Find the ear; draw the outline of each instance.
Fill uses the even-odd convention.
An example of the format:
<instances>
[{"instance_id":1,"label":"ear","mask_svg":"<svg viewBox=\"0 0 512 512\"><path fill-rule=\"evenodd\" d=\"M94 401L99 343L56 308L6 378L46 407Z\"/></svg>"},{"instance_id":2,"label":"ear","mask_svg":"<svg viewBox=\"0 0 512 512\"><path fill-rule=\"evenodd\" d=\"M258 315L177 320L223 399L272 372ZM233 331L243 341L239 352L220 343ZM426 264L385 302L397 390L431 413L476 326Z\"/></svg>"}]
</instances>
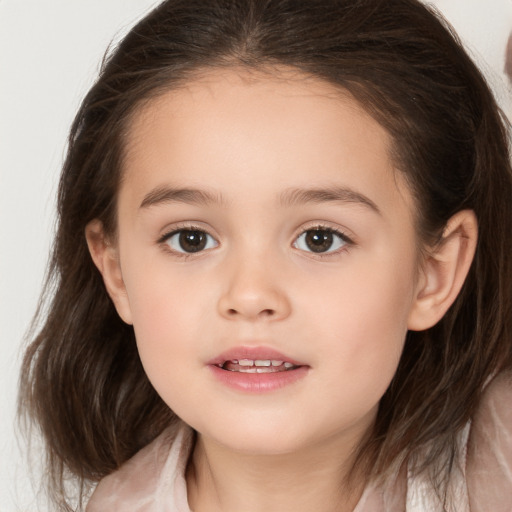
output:
<instances>
[{"instance_id":1,"label":"ear","mask_svg":"<svg viewBox=\"0 0 512 512\"><path fill-rule=\"evenodd\" d=\"M472 262L475 253L478 235L478 225L476 217L472 210L463 210L454 215L447 223L440 242L429 251L423 262L416 291L414 303L409 316L408 329L413 330L425 330L436 324L444 315L455 300L462 287Z\"/></svg>"},{"instance_id":2,"label":"ear","mask_svg":"<svg viewBox=\"0 0 512 512\"><path fill-rule=\"evenodd\" d=\"M102 222L96 219L88 223L85 230L85 234L89 250L94 263L102 275L107 292L112 300L120 317L128 324L132 323L131 311L128 297L122 275L118 251L117 247L112 244L105 235Z\"/></svg>"}]
</instances>

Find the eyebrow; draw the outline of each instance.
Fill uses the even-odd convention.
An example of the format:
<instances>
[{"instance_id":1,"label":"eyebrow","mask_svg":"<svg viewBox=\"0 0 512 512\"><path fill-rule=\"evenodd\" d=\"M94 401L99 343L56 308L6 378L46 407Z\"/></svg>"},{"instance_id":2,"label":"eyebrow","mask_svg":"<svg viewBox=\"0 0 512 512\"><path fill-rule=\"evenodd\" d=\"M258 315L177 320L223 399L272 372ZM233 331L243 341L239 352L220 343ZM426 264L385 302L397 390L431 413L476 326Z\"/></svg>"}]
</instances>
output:
<instances>
[{"instance_id":1,"label":"eyebrow","mask_svg":"<svg viewBox=\"0 0 512 512\"><path fill-rule=\"evenodd\" d=\"M333 186L325 188L314 188L310 189L298 188L288 189L281 194L280 201L283 206L295 206L310 203L323 203L327 202L340 203L353 203L362 205L380 215L381 213L377 205L368 197L356 191L346 187Z\"/></svg>"},{"instance_id":2,"label":"eyebrow","mask_svg":"<svg viewBox=\"0 0 512 512\"><path fill-rule=\"evenodd\" d=\"M366 196L349 188L335 186L324 188L292 188L285 191L280 195L280 202L282 206L288 207L300 205L308 203L323 203L327 202L340 203L353 203L362 205L380 215L379 207L370 199ZM221 194L204 190L192 188L179 188L164 186L160 186L147 193L141 203L139 208L143 209L162 204L177 202L189 204L205 205L214 204L224 204L225 202Z\"/></svg>"},{"instance_id":3,"label":"eyebrow","mask_svg":"<svg viewBox=\"0 0 512 512\"><path fill-rule=\"evenodd\" d=\"M140 209L148 208L154 206L167 203L180 202L190 204L206 205L214 203L217 204L222 204L224 201L221 195L216 193L198 189L188 188L178 188L163 186L154 189L145 195L140 205Z\"/></svg>"}]
</instances>

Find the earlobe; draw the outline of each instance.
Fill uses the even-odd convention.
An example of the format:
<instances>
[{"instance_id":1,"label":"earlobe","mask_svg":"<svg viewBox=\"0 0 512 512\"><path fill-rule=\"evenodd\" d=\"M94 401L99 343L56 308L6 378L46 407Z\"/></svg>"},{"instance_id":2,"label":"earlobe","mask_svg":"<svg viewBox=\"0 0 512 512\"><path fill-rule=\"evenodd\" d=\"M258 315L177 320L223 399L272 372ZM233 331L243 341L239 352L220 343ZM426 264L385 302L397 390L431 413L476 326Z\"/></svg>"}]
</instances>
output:
<instances>
[{"instance_id":1,"label":"earlobe","mask_svg":"<svg viewBox=\"0 0 512 512\"><path fill-rule=\"evenodd\" d=\"M448 222L442 236L441 240L428 254L423 263L413 306L409 316L408 329L413 330L425 330L436 324L444 315L455 300L462 287L472 262L476 248L478 236L478 226L476 216L472 210L463 210L454 215Z\"/></svg>"},{"instance_id":2,"label":"earlobe","mask_svg":"<svg viewBox=\"0 0 512 512\"><path fill-rule=\"evenodd\" d=\"M94 263L102 275L107 292L112 300L120 317L128 324L132 324L130 306L122 274L117 247L111 244L105 235L102 222L96 219L87 224L85 231L86 239L91 256Z\"/></svg>"}]
</instances>

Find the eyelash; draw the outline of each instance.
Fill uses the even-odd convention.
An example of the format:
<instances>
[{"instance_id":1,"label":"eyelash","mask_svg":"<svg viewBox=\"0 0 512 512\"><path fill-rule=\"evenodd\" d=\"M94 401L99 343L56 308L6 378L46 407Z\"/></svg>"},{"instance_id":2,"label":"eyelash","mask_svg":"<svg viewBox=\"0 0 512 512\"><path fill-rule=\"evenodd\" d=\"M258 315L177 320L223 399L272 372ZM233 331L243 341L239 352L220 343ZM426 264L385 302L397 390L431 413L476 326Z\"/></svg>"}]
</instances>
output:
<instances>
[{"instance_id":1,"label":"eyelash","mask_svg":"<svg viewBox=\"0 0 512 512\"><path fill-rule=\"evenodd\" d=\"M198 255L204 252L204 250L198 251L197 253L191 252L192 253L183 252L175 250L170 247L168 242L173 236L178 234L184 231L195 231L203 233L216 240L204 227L199 226L191 224L181 224L176 226L171 230L162 235L157 241L158 244L162 246L165 251L170 253L174 256L185 260Z\"/></svg>"},{"instance_id":2,"label":"eyelash","mask_svg":"<svg viewBox=\"0 0 512 512\"><path fill-rule=\"evenodd\" d=\"M297 248L299 251L308 253L309 255L319 259L327 258L336 256L346 251L351 246L355 245L353 239L340 229L329 226L320 223L316 223L306 227L307 228L301 228L300 232L295 236L293 246ZM324 252L304 251L297 247L296 245L299 239L307 233L312 231L319 231L329 233L339 238L343 245L338 249L331 251L331 250Z\"/></svg>"},{"instance_id":3,"label":"eyelash","mask_svg":"<svg viewBox=\"0 0 512 512\"><path fill-rule=\"evenodd\" d=\"M347 248L354 245L352 238L342 231L336 228L318 223L301 229L299 233L294 236L293 247L302 252L306 252L318 259L327 258L341 253L347 250ZM341 247L333 251L322 252L306 251L297 247L297 243L300 237L311 231L320 231L329 233L339 238L343 244ZM205 252L205 249L201 249L196 253L192 252L178 251L171 248L168 242L174 236L184 231L196 231L205 234L215 240L218 246L219 242L206 230L202 227L195 225L184 224L175 227L161 236L157 241L166 251L172 253L173 256L186 259L193 257Z\"/></svg>"}]
</instances>

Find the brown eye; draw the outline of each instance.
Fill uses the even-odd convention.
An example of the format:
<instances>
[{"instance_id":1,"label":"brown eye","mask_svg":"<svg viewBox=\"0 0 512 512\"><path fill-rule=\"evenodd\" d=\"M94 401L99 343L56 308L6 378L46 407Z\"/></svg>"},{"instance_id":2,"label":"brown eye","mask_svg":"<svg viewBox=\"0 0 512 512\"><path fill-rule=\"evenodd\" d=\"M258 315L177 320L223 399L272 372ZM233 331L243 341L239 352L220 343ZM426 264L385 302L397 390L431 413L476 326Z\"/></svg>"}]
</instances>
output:
<instances>
[{"instance_id":1,"label":"brown eye","mask_svg":"<svg viewBox=\"0 0 512 512\"><path fill-rule=\"evenodd\" d=\"M213 238L213 237L204 231L192 229L183 229L173 233L167 238L166 242L174 251L182 253L195 253L218 246L218 243Z\"/></svg>"},{"instance_id":2,"label":"brown eye","mask_svg":"<svg viewBox=\"0 0 512 512\"><path fill-rule=\"evenodd\" d=\"M333 242L333 236L331 232L320 230L311 230L306 232L305 241L306 244L309 249L314 252L324 252L328 251L331 247Z\"/></svg>"},{"instance_id":3,"label":"brown eye","mask_svg":"<svg viewBox=\"0 0 512 512\"><path fill-rule=\"evenodd\" d=\"M179 235L179 243L181 248L186 252L197 252L203 250L206 246L207 241L206 234L200 231L194 231L182 230Z\"/></svg>"},{"instance_id":4,"label":"brown eye","mask_svg":"<svg viewBox=\"0 0 512 512\"><path fill-rule=\"evenodd\" d=\"M323 229L311 229L304 232L298 237L294 245L297 248L308 252L319 253L333 252L339 249L348 243L350 241L340 233L330 229L321 228Z\"/></svg>"}]
</instances>

